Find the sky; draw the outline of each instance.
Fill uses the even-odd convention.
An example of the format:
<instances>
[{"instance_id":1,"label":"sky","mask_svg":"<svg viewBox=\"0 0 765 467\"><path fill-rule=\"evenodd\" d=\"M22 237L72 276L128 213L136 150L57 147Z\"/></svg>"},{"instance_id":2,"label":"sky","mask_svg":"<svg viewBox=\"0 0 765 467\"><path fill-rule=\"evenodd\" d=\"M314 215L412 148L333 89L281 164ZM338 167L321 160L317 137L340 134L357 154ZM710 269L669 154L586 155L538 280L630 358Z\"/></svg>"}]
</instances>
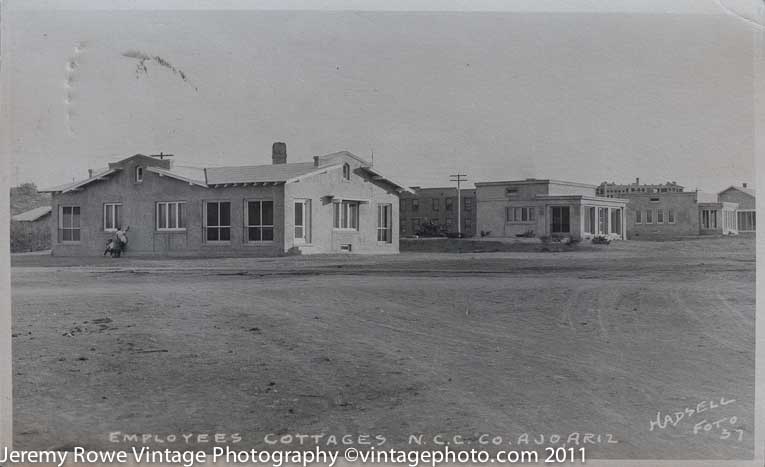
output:
<instances>
[{"instance_id":1,"label":"sky","mask_svg":"<svg viewBox=\"0 0 765 467\"><path fill-rule=\"evenodd\" d=\"M178 165L202 166L267 164L273 141L287 142L288 161L296 162L343 149L373 161L378 170L410 186L449 186L449 174L461 172L473 182L525 178L551 178L596 184L602 181L631 182L638 176L645 183L675 181L687 187L715 193L732 184L754 183L755 138L754 69L756 28L749 15L739 18L713 1L675 2L669 13L635 7L601 13L590 10L471 12L342 11L342 0L333 0L339 11L305 11L300 0L289 1L293 10L55 10L43 0L30 3L31 9L5 8L2 35L0 153L11 161L11 183L32 181L42 188L86 177L88 170L134 154L172 153Z\"/></svg>"}]
</instances>

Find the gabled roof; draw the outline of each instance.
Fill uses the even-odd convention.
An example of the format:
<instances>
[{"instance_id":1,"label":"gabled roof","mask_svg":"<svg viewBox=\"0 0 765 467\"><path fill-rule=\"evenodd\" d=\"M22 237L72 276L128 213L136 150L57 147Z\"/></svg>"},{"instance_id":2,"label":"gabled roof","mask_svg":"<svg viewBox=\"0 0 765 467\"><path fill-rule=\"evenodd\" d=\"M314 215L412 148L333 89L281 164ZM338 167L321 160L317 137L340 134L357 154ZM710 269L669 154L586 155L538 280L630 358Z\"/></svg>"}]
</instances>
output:
<instances>
[{"instance_id":1,"label":"gabled roof","mask_svg":"<svg viewBox=\"0 0 765 467\"><path fill-rule=\"evenodd\" d=\"M734 189L744 193L750 196L755 197L755 190L754 190L750 188L746 187L734 186L732 185L727 188L719 192L718 195L723 193L732 189Z\"/></svg>"},{"instance_id":2,"label":"gabled roof","mask_svg":"<svg viewBox=\"0 0 765 467\"><path fill-rule=\"evenodd\" d=\"M87 179L42 190L39 192L58 192L65 193L85 186L95 181L102 180L113 173L121 170L125 161L138 158L143 159L154 164L144 166L146 171L173 178L194 185L205 187L214 187L222 185L244 184L287 183L296 182L304 178L320 174L343 165L338 159L351 158L360 162L362 170L368 173L373 180L379 180L394 186L399 190L413 193L409 188L384 176L363 159L358 157L347 151L341 151L334 153L316 157L314 162L306 162L244 166L232 166L201 168L186 166L172 165L167 161L156 161L146 156L138 154L114 163L110 163L108 169L104 169L98 173ZM165 162L167 166L160 166L159 162Z\"/></svg>"},{"instance_id":3,"label":"gabled roof","mask_svg":"<svg viewBox=\"0 0 765 467\"><path fill-rule=\"evenodd\" d=\"M49 192L47 193L57 192L66 193L85 186L96 181L104 180L108 176L122 169L117 168L110 168L94 174L93 176L83 180L39 190L37 191L43 193Z\"/></svg>"},{"instance_id":4,"label":"gabled roof","mask_svg":"<svg viewBox=\"0 0 765 467\"><path fill-rule=\"evenodd\" d=\"M12 216L11 220L14 221L26 222L30 222L35 221L49 214L52 210L51 206L41 206L19 214Z\"/></svg>"},{"instance_id":5,"label":"gabled roof","mask_svg":"<svg viewBox=\"0 0 765 467\"><path fill-rule=\"evenodd\" d=\"M303 162L299 163L273 164L267 165L245 166L211 167L206 169L207 177L206 181L208 185L214 185L238 183L287 182L287 180L304 175L317 169L313 162Z\"/></svg>"},{"instance_id":6,"label":"gabled roof","mask_svg":"<svg viewBox=\"0 0 765 467\"><path fill-rule=\"evenodd\" d=\"M189 167L184 167L182 171L177 168L175 168L168 170L157 167L149 166L144 169L162 176L166 176L195 185L201 186L206 188L208 186L204 180L204 169L200 169Z\"/></svg>"},{"instance_id":7,"label":"gabled roof","mask_svg":"<svg viewBox=\"0 0 765 467\"><path fill-rule=\"evenodd\" d=\"M366 167L361 167L361 169L367 172L372 175L373 180L377 180L382 181L394 186L402 191L412 194L415 192L410 188L383 175L378 171L370 166Z\"/></svg>"}]
</instances>

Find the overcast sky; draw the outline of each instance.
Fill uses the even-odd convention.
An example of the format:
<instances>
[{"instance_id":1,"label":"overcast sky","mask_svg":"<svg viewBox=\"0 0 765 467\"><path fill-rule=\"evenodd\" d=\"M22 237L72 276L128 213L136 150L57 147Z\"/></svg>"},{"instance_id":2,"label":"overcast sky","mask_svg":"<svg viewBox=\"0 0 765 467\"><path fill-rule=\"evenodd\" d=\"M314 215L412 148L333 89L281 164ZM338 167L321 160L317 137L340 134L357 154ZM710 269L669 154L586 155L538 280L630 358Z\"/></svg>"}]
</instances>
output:
<instances>
[{"instance_id":1,"label":"overcast sky","mask_svg":"<svg viewBox=\"0 0 765 467\"><path fill-rule=\"evenodd\" d=\"M753 70L755 26L718 8L715 1L697 0L698 12L686 5L673 13L428 12L266 11L6 11L3 34L2 152L13 160L12 178L48 186L85 177L88 170L136 153L174 153L179 165L269 164L272 141L286 141L289 161L307 161L314 155L345 149L374 161L379 170L409 185L432 186L448 184L448 174L460 171L475 181L526 178L555 178L596 184L603 180L658 182L670 180L714 193L731 184L754 183L754 137Z\"/></svg>"}]
</instances>

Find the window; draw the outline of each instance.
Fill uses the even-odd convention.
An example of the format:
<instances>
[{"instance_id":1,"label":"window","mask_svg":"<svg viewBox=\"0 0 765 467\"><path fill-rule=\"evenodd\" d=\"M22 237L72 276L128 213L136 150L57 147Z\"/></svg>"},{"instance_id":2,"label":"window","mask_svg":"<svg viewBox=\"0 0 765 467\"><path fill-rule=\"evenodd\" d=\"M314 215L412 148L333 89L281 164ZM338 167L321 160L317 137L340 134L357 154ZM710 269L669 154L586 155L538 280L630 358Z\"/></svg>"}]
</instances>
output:
<instances>
[{"instance_id":1,"label":"window","mask_svg":"<svg viewBox=\"0 0 765 467\"><path fill-rule=\"evenodd\" d=\"M511 197L518 192L518 189L512 188L506 188L505 193L507 197Z\"/></svg>"},{"instance_id":2,"label":"window","mask_svg":"<svg viewBox=\"0 0 765 467\"><path fill-rule=\"evenodd\" d=\"M642 210L639 210L639 209L635 211L635 223L637 224L641 224L642 222Z\"/></svg>"},{"instance_id":3,"label":"window","mask_svg":"<svg viewBox=\"0 0 765 467\"><path fill-rule=\"evenodd\" d=\"M231 218L230 202L226 201L206 201L205 218L205 227L206 235L205 237L207 242L230 242Z\"/></svg>"},{"instance_id":4,"label":"window","mask_svg":"<svg viewBox=\"0 0 765 467\"><path fill-rule=\"evenodd\" d=\"M472 219L470 218L466 218L463 220L464 230L467 231L472 231Z\"/></svg>"},{"instance_id":5,"label":"window","mask_svg":"<svg viewBox=\"0 0 765 467\"><path fill-rule=\"evenodd\" d=\"M274 206L273 201L269 200L246 201L245 221L245 225L248 243L253 242L260 242L273 241L274 237Z\"/></svg>"},{"instance_id":6,"label":"window","mask_svg":"<svg viewBox=\"0 0 765 467\"><path fill-rule=\"evenodd\" d=\"M609 208L605 207L599 207L598 210L598 234L604 234L602 235L608 234L609 228L608 230L609 224Z\"/></svg>"},{"instance_id":7,"label":"window","mask_svg":"<svg viewBox=\"0 0 765 467\"><path fill-rule=\"evenodd\" d=\"M407 202L407 200L405 199L401 199L399 205L400 203L400 211L402 212L406 210Z\"/></svg>"},{"instance_id":8,"label":"window","mask_svg":"<svg viewBox=\"0 0 765 467\"><path fill-rule=\"evenodd\" d=\"M756 212L753 210L739 210L737 213L737 227L739 231L744 232L750 232L756 230Z\"/></svg>"},{"instance_id":9,"label":"window","mask_svg":"<svg viewBox=\"0 0 765 467\"><path fill-rule=\"evenodd\" d=\"M121 225L121 211L122 203L104 203L103 225L104 231L108 231L110 232L118 230Z\"/></svg>"},{"instance_id":10,"label":"window","mask_svg":"<svg viewBox=\"0 0 765 467\"><path fill-rule=\"evenodd\" d=\"M412 199L411 202L411 209L413 212L417 212L419 209L419 200L417 199Z\"/></svg>"},{"instance_id":11,"label":"window","mask_svg":"<svg viewBox=\"0 0 765 467\"><path fill-rule=\"evenodd\" d=\"M453 209L453 198L446 198L445 201L445 210L448 211L452 211Z\"/></svg>"},{"instance_id":12,"label":"window","mask_svg":"<svg viewBox=\"0 0 765 467\"><path fill-rule=\"evenodd\" d=\"M417 234L419 230L421 225L421 220L418 218L416 218L412 220L412 228L413 226L412 232L415 234Z\"/></svg>"},{"instance_id":13,"label":"window","mask_svg":"<svg viewBox=\"0 0 765 467\"><path fill-rule=\"evenodd\" d=\"M379 242L392 243L392 205L388 204L380 204L378 207L377 236L377 241Z\"/></svg>"},{"instance_id":14,"label":"window","mask_svg":"<svg viewBox=\"0 0 765 467\"><path fill-rule=\"evenodd\" d=\"M467 210L471 210L473 205L473 199L471 198L465 198L464 201L464 208Z\"/></svg>"},{"instance_id":15,"label":"window","mask_svg":"<svg viewBox=\"0 0 765 467\"><path fill-rule=\"evenodd\" d=\"M440 205L440 201L438 198L434 198L433 200L432 198L432 210L435 211L439 211Z\"/></svg>"},{"instance_id":16,"label":"window","mask_svg":"<svg viewBox=\"0 0 765 467\"><path fill-rule=\"evenodd\" d=\"M612 208L610 211L611 215L610 232L616 234L621 235L621 218L622 220L621 213L621 209L617 208Z\"/></svg>"},{"instance_id":17,"label":"window","mask_svg":"<svg viewBox=\"0 0 765 467\"><path fill-rule=\"evenodd\" d=\"M142 182L143 180L143 167L139 166L136 166L135 171L135 181L138 182Z\"/></svg>"},{"instance_id":18,"label":"window","mask_svg":"<svg viewBox=\"0 0 765 467\"><path fill-rule=\"evenodd\" d=\"M595 219L596 212L594 207L584 207L584 232L590 234L594 233Z\"/></svg>"},{"instance_id":19,"label":"window","mask_svg":"<svg viewBox=\"0 0 765 467\"><path fill-rule=\"evenodd\" d=\"M551 227L552 233L566 233L570 232L570 211L568 206L558 206L551 208L552 214L552 223Z\"/></svg>"},{"instance_id":20,"label":"window","mask_svg":"<svg viewBox=\"0 0 765 467\"><path fill-rule=\"evenodd\" d=\"M358 230L359 207L359 203L355 201L342 201L340 202L335 202L333 206L333 226L335 229Z\"/></svg>"},{"instance_id":21,"label":"window","mask_svg":"<svg viewBox=\"0 0 765 467\"><path fill-rule=\"evenodd\" d=\"M59 224L60 240L63 242L80 242L80 206L61 206L59 214Z\"/></svg>"},{"instance_id":22,"label":"window","mask_svg":"<svg viewBox=\"0 0 765 467\"><path fill-rule=\"evenodd\" d=\"M670 208L668 208L667 211L667 219L669 224L674 224L675 222L675 214L674 209Z\"/></svg>"},{"instance_id":23,"label":"window","mask_svg":"<svg viewBox=\"0 0 765 467\"><path fill-rule=\"evenodd\" d=\"M346 162L343 166L343 179L346 180L350 180L351 174L351 169L349 164L347 163Z\"/></svg>"},{"instance_id":24,"label":"window","mask_svg":"<svg viewBox=\"0 0 765 467\"><path fill-rule=\"evenodd\" d=\"M657 209L656 214L657 212L656 220L657 224L663 224L664 222L664 210L660 208L661 209Z\"/></svg>"},{"instance_id":25,"label":"window","mask_svg":"<svg viewBox=\"0 0 765 467\"><path fill-rule=\"evenodd\" d=\"M702 228L707 229L718 229L717 210L702 210Z\"/></svg>"},{"instance_id":26,"label":"window","mask_svg":"<svg viewBox=\"0 0 765 467\"><path fill-rule=\"evenodd\" d=\"M506 216L507 222L531 222L535 220L535 207L507 207L506 210Z\"/></svg>"},{"instance_id":27,"label":"window","mask_svg":"<svg viewBox=\"0 0 765 467\"><path fill-rule=\"evenodd\" d=\"M402 219L400 221L400 234L406 234L406 221Z\"/></svg>"},{"instance_id":28,"label":"window","mask_svg":"<svg viewBox=\"0 0 765 467\"><path fill-rule=\"evenodd\" d=\"M310 243L310 200L297 200L294 205L294 238L296 243Z\"/></svg>"},{"instance_id":29,"label":"window","mask_svg":"<svg viewBox=\"0 0 765 467\"><path fill-rule=\"evenodd\" d=\"M648 208L645 212L645 223L648 224L652 224L653 222L653 210L649 209Z\"/></svg>"},{"instance_id":30,"label":"window","mask_svg":"<svg viewBox=\"0 0 765 467\"><path fill-rule=\"evenodd\" d=\"M156 205L156 226L158 231L177 230L185 230L186 225L185 222L185 202L158 202Z\"/></svg>"},{"instance_id":31,"label":"window","mask_svg":"<svg viewBox=\"0 0 765 467\"><path fill-rule=\"evenodd\" d=\"M650 198L650 201L653 202L659 202L660 200L661 199L657 197L654 197Z\"/></svg>"}]
</instances>

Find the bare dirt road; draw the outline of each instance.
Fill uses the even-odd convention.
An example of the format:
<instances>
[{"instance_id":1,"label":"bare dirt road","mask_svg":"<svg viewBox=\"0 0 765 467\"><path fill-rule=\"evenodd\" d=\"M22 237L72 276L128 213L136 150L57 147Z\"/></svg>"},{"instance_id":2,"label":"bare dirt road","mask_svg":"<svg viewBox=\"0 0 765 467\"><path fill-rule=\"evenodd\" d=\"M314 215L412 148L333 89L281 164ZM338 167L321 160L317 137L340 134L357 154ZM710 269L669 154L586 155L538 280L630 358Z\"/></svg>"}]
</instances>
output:
<instances>
[{"instance_id":1,"label":"bare dirt road","mask_svg":"<svg viewBox=\"0 0 765 467\"><path fill-rule=\"evenodd\" d=\"M159 435L146 443L155 446L170 434L240 434L239 448L261 448L268 433L383 436L387 447L407 447L410 434L421 434L430 447L436 434L480 448L488 440L501 438L501 448L535 448L534 439L585 447L590 458L751 458L753 450L755 259L753 238L719 238L678 242L620 242L598 250L555 253L409 254L381 257L335 256L258 259L79 259L32 256L13 258L15 432L17 448L84 447L110 449L109 433ZM181 439L174 446L200 448Z\"/></svg>"}]
</instances>

